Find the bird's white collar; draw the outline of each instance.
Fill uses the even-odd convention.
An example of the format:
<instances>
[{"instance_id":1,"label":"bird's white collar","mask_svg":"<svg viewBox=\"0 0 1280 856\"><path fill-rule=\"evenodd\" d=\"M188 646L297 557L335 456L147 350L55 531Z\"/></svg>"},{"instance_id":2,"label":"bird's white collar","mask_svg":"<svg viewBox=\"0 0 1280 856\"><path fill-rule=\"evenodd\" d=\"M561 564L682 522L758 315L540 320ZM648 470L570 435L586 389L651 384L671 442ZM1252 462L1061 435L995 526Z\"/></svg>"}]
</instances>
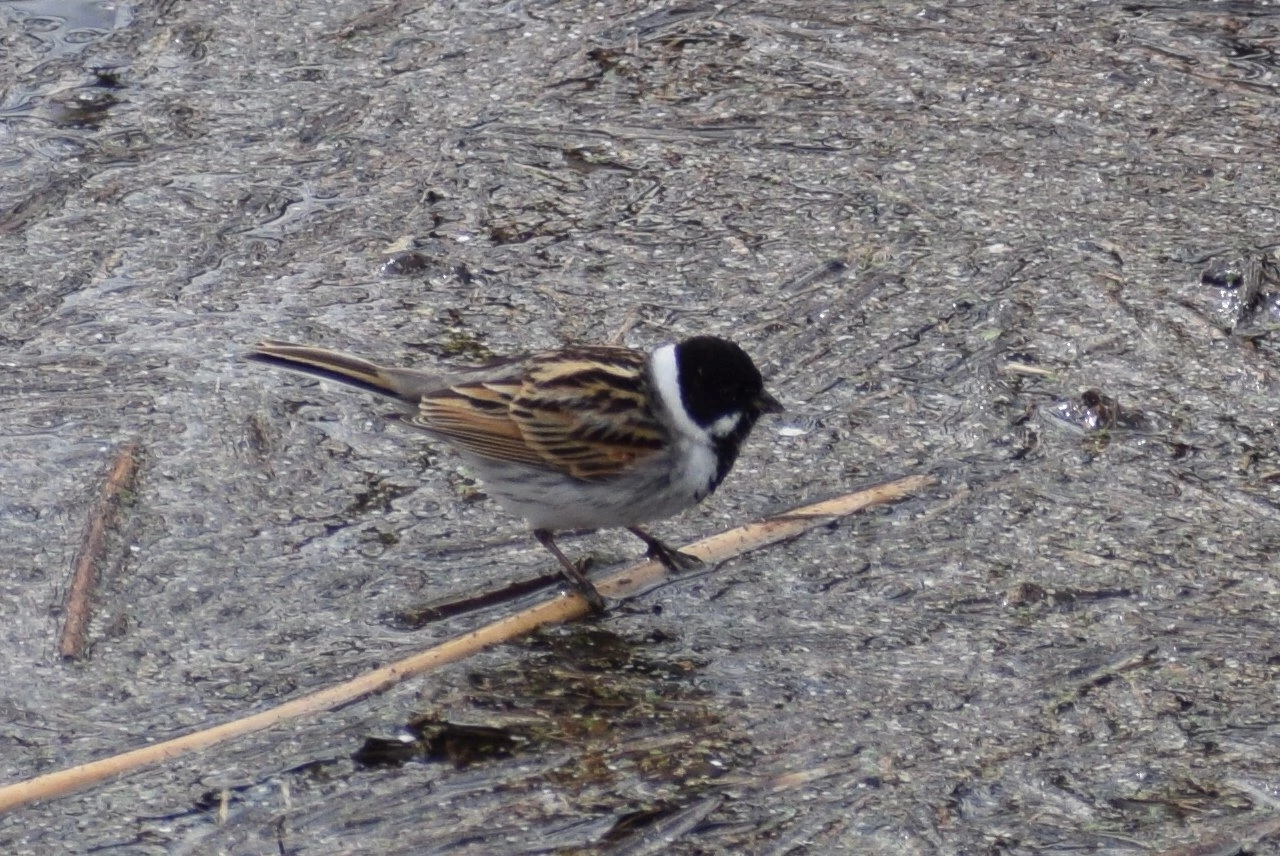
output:
<instances>
[{"instance_id":1,"label":"bird's white collar","mask_svg":"<svg viewBox=\"0 0 1280 856\"><path fill-rule=\"evenodd\" d=\"M650 359L651 373L658 396L670 417L675 428L682 434L705 441L707 432L693 421L684 405L681 393L675 343L658 347L652 354Z\"/></svg>"}]
</instances>

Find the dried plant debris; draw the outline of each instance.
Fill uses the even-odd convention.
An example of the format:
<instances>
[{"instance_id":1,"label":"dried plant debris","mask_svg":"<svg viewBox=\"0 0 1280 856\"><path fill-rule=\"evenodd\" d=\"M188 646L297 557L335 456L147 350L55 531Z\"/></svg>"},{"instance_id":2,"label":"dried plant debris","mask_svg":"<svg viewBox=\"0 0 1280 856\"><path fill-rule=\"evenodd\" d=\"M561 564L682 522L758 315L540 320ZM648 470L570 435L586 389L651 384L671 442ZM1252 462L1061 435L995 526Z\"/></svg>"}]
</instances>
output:
<instances>
[{"instance_id":1,"label":"dried plant debris","mask_svg":"<svg viewBox=\"0 0 1280 856\"><path fill-rule=\"evenodd\" d=\"M1043 610L1066 614L1084 609L1105 600L1131 598L1139 595L1134 589L1122 587L1103 589L1065 588L1047 588L1034 582L1020 581L1005 591L1003 603L1010 608Z\"/></svg>"},{"instance_id":2,"label":"dried plant debris","mask_svg":"<svg viewBox=\"0 0 1280 856\"><path fill-rule=\"evenodd\" d=\"M408 276L430 272L436 266L436 262L428 255L416 250L407 250L394 253L383 264L379 270L383 276Z\"/></svg>"},{"instance_id":3,"label":"dried plant debris","mask_svg":"<svg viewBox=\"0 0 1280 856\"><path fill-rule=\"evenodd\" d=\"M1095 389L1089 389L1075 397L1057 399L1049 405L1038 408L1038 412L1047 423L1074 433L1086 435L1113 434L1119 432L1151 432L1157 428L1159 422L1140 410L1122 407L1116 399Z\"/></svg>"},{"instance_id":4,"label":"dried plant debris","mask_svg":"<svg viewBox=\"0 0 1280 856\"><path fill-rule=\"evenodd\" d=\"M428 714L412 720L398 737L389 739L374 737L367 738L365 743L352 757L358 765L369 767L397 765L412 760L447 761L460 769L478 761L510 755L523 740L508 728L450 722Z\"/></svg>"},{"instance_id":5,"label":"dried plant debris","mask_svg":"<svg viewBox=\"0 0 1280 856\"><path fill-rule=\"evenodd\" d=\"M630 639L598 628L572 626L547 630L522 643L531 650L508 667L469 675L470 692L464 702L452 704L448 713L433 711L409 723L404 734L394 738L370 738L353 756L358 766L389 767L417 761L449 763L456 769L502 764L506 806L522 800L515 794L552 792L602 823L596 833L611 841L652 836L655 829L674 830L694 826L718 806L717 784L755 755L745 737L726 724L719 709L693 680L702 663L680 655L666 660L652 651L664 638ZM528 770L512 778L511 769Z\"/></svg>"},{"instance_id":6,"label":"dried plant debris","mask_svg":"<svg viewBox=\"0 0 1280 856\"><path fill-rule=\"evenodd\" d=\"M1057 398L1046 404L1031 406L1016 428L1025 434L1021 457L1039 448L1041 437L1033 425L1037 422L1060 434L1073 435L1080 439L1083 450L1091 457L1101 453L1115 442L1152 443L1167 449L1171 458L1180 459L1195 453L1198 447L1196 442L1187 438L1185 421L1173 415L1152 409L1141 409L1119 404L1117 398L1095 389L1088 389L1076 396Z\"/></svg>"},{"instance_id":7,"label":"dried plant debris","mask_svg":"<svg viewBox=\"0 0 1280 856\"><path fill-rule=\"evenodd\" d=\"M1256 253L1247 253L1236 257L1213 259L1201 272L1200 285L1207 288L1202 305L1197 306L1214 324L1241 338L1257 338L1280 328L1280 265L1275 257Z\"/></svg>"}]
</instances>

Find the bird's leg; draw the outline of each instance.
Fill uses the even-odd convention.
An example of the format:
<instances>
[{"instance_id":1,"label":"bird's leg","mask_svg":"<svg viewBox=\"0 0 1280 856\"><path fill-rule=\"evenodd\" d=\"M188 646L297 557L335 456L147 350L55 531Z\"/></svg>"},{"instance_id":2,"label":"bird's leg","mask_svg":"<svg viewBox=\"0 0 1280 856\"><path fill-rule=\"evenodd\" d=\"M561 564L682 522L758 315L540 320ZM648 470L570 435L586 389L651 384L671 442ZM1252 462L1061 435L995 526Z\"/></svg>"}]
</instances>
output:
<instances>
[{"instance_id":1,"label":"bird's leg","mask_svg":"<svg viewBox=\"0 0 1280 856\"><path fill-rule=\"evenodd\" d=\"M696 557L669 547L659 540L638 527L627 527L628 531L645 542L648 548L648 557L659 561L672 573L686 572L697 569L704 563Z\"/></svg>"},{"instance_id":2,"label":"bird's leg","mask_svg":"<svg viewBox=\"0 0 1280 856\"><path fill-rule=\"evenodd\" d=\"M587 601L596 613L606 613L606 606L605 601L594 585L563 553L554 542L551 530L543 529L534 529L533 534L540 544L553 554L560 562L562 573L573 586Z\"/></svg>"}]
</instances>

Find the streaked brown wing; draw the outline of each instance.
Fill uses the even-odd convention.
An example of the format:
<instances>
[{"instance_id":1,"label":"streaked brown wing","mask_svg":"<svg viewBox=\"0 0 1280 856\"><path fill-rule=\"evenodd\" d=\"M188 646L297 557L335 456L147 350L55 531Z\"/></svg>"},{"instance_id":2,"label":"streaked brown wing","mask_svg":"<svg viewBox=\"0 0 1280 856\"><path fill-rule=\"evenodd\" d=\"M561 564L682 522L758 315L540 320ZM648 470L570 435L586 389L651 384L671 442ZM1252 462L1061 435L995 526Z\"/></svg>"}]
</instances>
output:
<instances>
[{"instance_id":1,"label":"streaked brown wing","mask_svg":"<svg viewBox=\"0 0 1280 856\"><path fill-rule=\"evenodd\" d=\"M666 441L666 430L651 412L644 354L626 349L608 348L584 348L571 351L553 352L529 358L523 376L467 382L427 395L411 422L454 443L463 451L491 460L542 467L587 480L606 479L628 469L639 460L660 450Z\"/></svg>"},{"instance_id":2,"label":"streaked brown wing","mask_svg":"<svg viewBox=\"0 0 1280 856\"><path fill-rule=\"evenodd\" d=\"M510 411L511 403L521 390L519 379L514 381L461 383L427 395L419 402L419 413L408 418L408 422L450 442L463 451L479 457L505 462L542 466L541 457L525 443L520 427L513 419Z\"/></svg>"},{"instance_id":3,"label":"streaked brown wing","mask_svg":"<svg viewBox=\"0 0 1280 856\"><path fill-rule=\"evenodd\" d=\"M583 479L606 479L628 469L638 461L662 449L667 439L666 430L653 414L644 354L624 349L585 348L572 354L534 361L511 411L514 419L520 426L527 445L536 450L545 464Z\"/></svg>"}]
</instances>

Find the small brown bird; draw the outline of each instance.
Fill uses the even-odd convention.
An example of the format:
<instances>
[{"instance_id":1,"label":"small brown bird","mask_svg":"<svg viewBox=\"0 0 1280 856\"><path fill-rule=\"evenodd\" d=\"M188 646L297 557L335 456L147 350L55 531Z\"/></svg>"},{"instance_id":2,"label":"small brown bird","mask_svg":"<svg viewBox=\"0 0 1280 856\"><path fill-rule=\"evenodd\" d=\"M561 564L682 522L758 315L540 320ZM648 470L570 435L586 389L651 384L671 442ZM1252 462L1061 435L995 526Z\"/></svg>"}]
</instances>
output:
<instances>
[{"instance_id":1,"label":"small brown bird","mask_svg":"<svg viewBox=\"0 0 1280 856\"><path fill-rule=\"evenodd\" d=\"M400 400L409 410L402 420L453 446L471 464L500 505L529 521L536 539L556 557L566 577L598 612L605 602L592 584L553 542L553 530L624 527L646 543L649 555L674 570L697 560L671 549L638 525L671 516L709 497L729 472L758 417L783 410L765 390L759 370L739 345L713 336L698 336L646 352L619 347L585 346L537 353L447 375L383 366L336 351L280 342L262 342L249 357Z\"/></svg>"}]
</instances>

